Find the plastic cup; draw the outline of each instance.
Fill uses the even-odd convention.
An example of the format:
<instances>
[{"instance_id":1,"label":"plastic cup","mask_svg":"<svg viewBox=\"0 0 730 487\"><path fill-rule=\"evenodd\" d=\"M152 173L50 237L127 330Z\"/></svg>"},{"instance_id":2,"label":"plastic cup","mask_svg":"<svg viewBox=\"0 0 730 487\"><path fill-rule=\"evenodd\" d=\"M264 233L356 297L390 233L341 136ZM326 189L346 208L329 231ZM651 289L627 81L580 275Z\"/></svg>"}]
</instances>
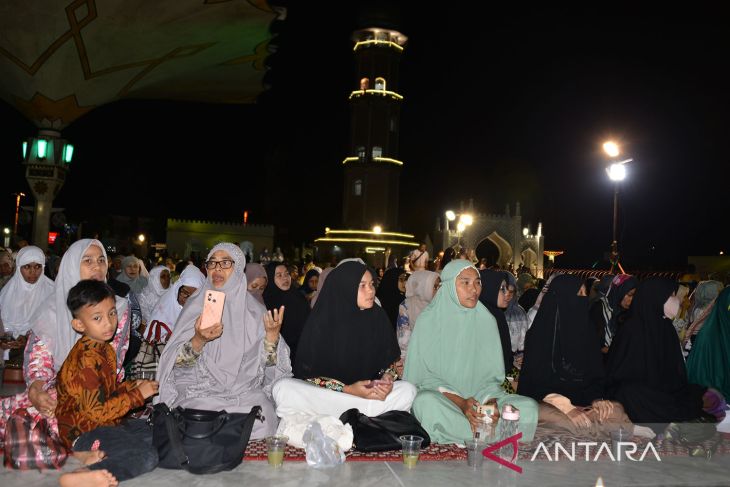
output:
<instances>
[{"instance_id":1,"label":"plastic cup","mask_svg":"<svg viewBox=\"0 0 730 487\"><path fill-rule=\"evenodd\" d=\"M423 441L422 437L414 435L405 435L398 438L401 440L402 448L403 462L406 467L410 468L414 468L418 461L420 453L421 445Z\"/></svg>"},{"instance_id":2,"label":"plastic cup","mask_svg":"<svg viewBox=\"0 0 730 487\"><path fill-rule=\"evenodd\" d=\"M266 437L267 455L269 465L276 467L281 467L283 464L286 444L289 438L286 436L278 435L276 436L272 436Z\"/></svg>"},{"instance_id":3,"label":"plastic cup","mask_svg":"<svg viewBox=\"0 0 730 487\"><path fill-rule=\"evenodd\" d=\"M482 452L487 446L487 442L475 438L471 438L464 441L467 451L467 465L472 468L475 469L481 468L484 458Z\"/></svg>"},{"instance_id":4,"label":"plastic cup","mask_svg":"<svg viewBox=\"0 0 730 487\"><path fill-rule=\"evenodd\" d=\"M621 448L620 443L629 441L629 436L625 430L619 429L610 433L611 441L611 452L613 456L616 461L621 461L621 450L626 448Z\"/></svg>"}]
</instances>

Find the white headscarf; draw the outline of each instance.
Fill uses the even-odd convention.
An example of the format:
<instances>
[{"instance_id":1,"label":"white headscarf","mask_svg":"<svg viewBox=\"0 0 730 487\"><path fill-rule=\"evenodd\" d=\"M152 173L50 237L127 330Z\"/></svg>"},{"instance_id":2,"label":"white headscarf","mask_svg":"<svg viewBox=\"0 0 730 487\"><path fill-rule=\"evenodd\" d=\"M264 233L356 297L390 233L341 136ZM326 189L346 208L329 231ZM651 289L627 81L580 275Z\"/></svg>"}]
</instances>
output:
<instances>
[{"instance_id":1,"label":"white headscarf","mask_svg":"<svg viewBox=\"0 0 730 487\"><path fill-rule=\"evenodd\" d=\"M218 289L214 288L209 277L201 288L189 298L178 319L172 339L165 347L159 363L160 400L169 404L173 403L178 395L172 382L167 380L172 372L180 346L192 338L196 321L202 313L205 291L213 289L224 292L226 296L222 315L223 333L220 338L206 344L199 359L204 361L206 368L219 386L223 388L232 396L238 395L241 391L250 389L252 380L257 376L260 360L258 347L264 336L263 316L266 308L248 292L245 271L245 256L239 247L230 243L222 243L213 247L208 255L207 260L218 250L225 251L234 262L233 272L222 287Z\"/></svg>"},{"instance_id":2,"label":"white headscarf","mask_svg":"<svg viewBox=\"0 0 730 487\"><path fill-rule=\"evenodd\" d=\"M193 265L188 265L181 274L180 277L160 298L150 314L148 325L156 320L166 324L172 330L183 308L178 302L178 295L179 289L183 286L189 286L199 290L205 282L205 277L199 269Z\"/></svg>"},{"instance_id":3,"label":"white headscarf","mask_svg":"<svg viewBox=\"0 0 730 487\"><path fill-rule=\"evenodd\" d=\"M433 299L434 293L434 285L436 281L440 276L435 272L424 270L420 270L412 273L406 282L406 297L404 301L407 310L411 331L415 328L417 318Z\"/></svg>"},{"instance_id":4,"label":"white headscarf","mask_svg":"<svg viewBox=\"0 0 730 487\"><path fill-rule=\"evenodd\" d=\"M26 282L21 273L21 267L28 264L41 264L45 269L45 255L41 249L35 246L26 246L17 253L15 272L13 276L0 291L0 320L6 333L11 333L15 338L26 333L31 327L32 319L38 310L46 305L46 301L52 296L54 288L54 282L47 277L42 270L40 277L36 283L32 284Z\"/></svg>"},{"instance_id":5,"label":"white headscarf","mask_svg":"<svg viewBox=\"0 0 730 487\"><path fill-rule=\"evenodd\" d=\"M163 288L160 279L162 272L170 272L167 267L160 265L154 267L149 273L149 277L147 285L138 296L142 314L142 318L147 324L151 323L149 319L153 309L161 297L168 289Z\"/></svg>"},{"instance_id":6,"label":"white headscarf","mask_svg":"<svg viewBox=\"0 0 730 487\"><path fill-rule=\"evenodd\" d=\"M81 337L71 326L72 315L66 303L69 290L80 281L80 270L82 257L91 245L95 245L99 247L105 259L107 255L103 245L98 239L83 239L75 242L70 246L62 258L56 280L53 298L48 300L47 305L37 314L32 324L33 333L43 340L53 355L54 369L58 371L77 340ZM121 320L127 310L127 300L116 296L117 315ZM117 359L125 347L121 346L116 349ZM126 325L121 334L129 334L129 329ZM120 343L124 343L123 337Z\"/></svg>"}]
</instances>

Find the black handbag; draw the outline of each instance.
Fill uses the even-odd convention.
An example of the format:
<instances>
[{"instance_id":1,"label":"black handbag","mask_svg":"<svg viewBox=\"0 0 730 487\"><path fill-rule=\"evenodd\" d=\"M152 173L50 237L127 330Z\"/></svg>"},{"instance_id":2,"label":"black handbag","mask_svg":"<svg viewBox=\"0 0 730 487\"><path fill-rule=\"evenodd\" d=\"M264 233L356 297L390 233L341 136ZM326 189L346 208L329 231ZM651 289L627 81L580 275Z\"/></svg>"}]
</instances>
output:
<instances>
[{"instance_id":1,"label":"black handbag","mask_svg":"<svg viewBox=\"0 0 730 487\"><path fill-rule=\"evenodd\" d=\"M191 409L178 407L171 410L164 403L156 404L149 420L153 431L153 444L157 448L159 459L159 467L170 469L183 469L195 474L210 474L233 469L241 463L256 419L264 420L260 406L254 406L248 414Z\"/></svg>"},{"instance_id":2,"label":"black handbag","mask_svg":"<svg viewBox=\"0 0 730 487\"><path fill-rule=\"evenodd\" d=\"M350 424L354 433L353 447L356 451L365 452L376 452L396 450L402 450L402 445L399 437L403 435L415 435L423 437L422 448L430 446L430 437L426 431L411 413L404 411L388 411L375 417L368 417L354 408L344 412L339 419L345 424Z\"/></svg>"}]
</instances>

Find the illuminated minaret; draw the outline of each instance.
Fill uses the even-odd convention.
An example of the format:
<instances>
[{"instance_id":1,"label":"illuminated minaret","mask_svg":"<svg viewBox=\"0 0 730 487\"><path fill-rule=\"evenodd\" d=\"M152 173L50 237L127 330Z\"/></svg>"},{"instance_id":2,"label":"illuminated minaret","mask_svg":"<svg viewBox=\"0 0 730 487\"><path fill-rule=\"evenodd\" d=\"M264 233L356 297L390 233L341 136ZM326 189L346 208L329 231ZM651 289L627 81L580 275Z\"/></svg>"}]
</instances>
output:
<instances>
[{"instance_id":1,"label":"illuminated minaret","mask_svg":"<svg viewBox=\"0 0 730 487\"><path fill-rule=\"evenodd\" d=\"M351 114L351 127L350 154L344 160L343 223L347 229L370 229L377 225L385 230L396 231L398 223L399 178L403 163L398 157L400 110L403 97L398 91L399 68L400 58L408 38L396 30L380 27L367 27L353 32L356 72L354 91L350 94Z\"/></svg>"}]
</instances>

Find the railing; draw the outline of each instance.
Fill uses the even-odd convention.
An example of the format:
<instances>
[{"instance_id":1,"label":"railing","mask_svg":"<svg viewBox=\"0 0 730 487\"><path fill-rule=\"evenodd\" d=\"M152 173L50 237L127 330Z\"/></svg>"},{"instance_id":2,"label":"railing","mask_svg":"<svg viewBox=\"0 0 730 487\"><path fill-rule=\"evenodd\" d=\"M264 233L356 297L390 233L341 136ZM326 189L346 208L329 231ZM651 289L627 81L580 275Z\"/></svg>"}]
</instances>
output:
<instances>
[{"instance_id":1,"label":"railing","mask_svg":"<svg viewBox=\"0 0 730 487\"><path fill-rule=\"evenodd\" d=\"M554 273L564 273L578 276L582 279L586 279L590 277L602 278L604 276L610 274L610 270L582 269L560 269L552 268L544 270L544 278L547 279ZM653 277L657 277L666 278L672 280L677 280L685 273L674 271L626 271L640 280L642 280Z\"/></svg>"}]
</instances>

